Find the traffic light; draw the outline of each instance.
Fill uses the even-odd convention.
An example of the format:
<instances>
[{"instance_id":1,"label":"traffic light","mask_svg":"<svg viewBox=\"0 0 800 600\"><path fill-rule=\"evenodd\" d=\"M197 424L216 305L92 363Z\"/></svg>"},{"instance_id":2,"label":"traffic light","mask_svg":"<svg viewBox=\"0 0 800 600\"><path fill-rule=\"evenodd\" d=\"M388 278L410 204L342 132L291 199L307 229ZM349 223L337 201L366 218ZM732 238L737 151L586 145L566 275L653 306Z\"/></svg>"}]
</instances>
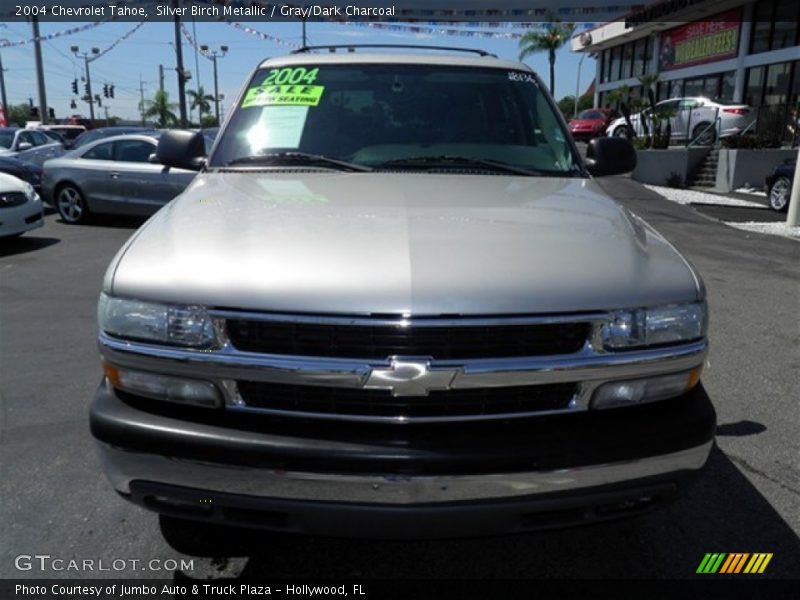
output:
<instances>
[{"instance_id":1,"label":"traffic light","mask_svg":"<svg viewBox=\"0 0 800 600\"><path fill-rule=\"evenodd\" d=\"M101 107L102 105L101 98L99 94L96 94L95 96L95 100L98 106Z\"/></svg>"},{"instance_id":2,"label":"traffic light","mask_svg":"<svg viewBox=\"0 0 800 600\"><path fill-rule=\"evenodd\" d=\"M53 108L49 106L48 110L48 114L50 119L55 119L55 112Z\"/></svg>"},{"instance_id":3,"label":"traffic light","mask_svg":"<svg viewBox=\"0 0 800 600\"><path fill-rule=\"evenodd\" d=\"M108 84L104 84L103 87L103 97L108 98L109 98L109 86Z\"/></svg>"},{"instance_id":4,"label":"traffic light","mask_svg":"<svg viewBox=\"0 0 800 600\"><path fill-rule=\"evenodd\" d=\"M109 87L109 94L110 98L114 98L114 86L112 83Z\"/></svg>"},{"instance_id":5,"label":"traffic light","mask_svg":"<svg viewBox=\"0 0 800 600\"><path fill-rule=\"evenodd\" d=\"M89 84L87 81L84 85L85 94L84 95L88 97L90 96L89 85Z\"/></svg>"},{"instance_id":6,"label":"traffic light","mask_svg":"<svg viewBox=\"0 0 800 600\"><path fill-rule=\"evenodd\" d=\"M72 93L76 95L78 94L78 83L77 79L73 79L72 84Z\"/></svg>"},{"instance_id":7,"label":"traffic light","mask_svg":"<svg viewBox=\"0 0 800 600\"><path fill-rule=\"evenodd\" d=\"M74 109L77 108L77 105L74 99L70 101L70 108Z\"/></svg>"},{"instance_id":8,"label":"traffic light","mask_svg":"<svg viewBox=\"0 0 800 600\"><path fill-rule=\"evenodd\" d=\"M38 119L39 117L39 108L35 106L34 106L30 108L30 112L31 116Z\"/></svg>"}]
</instances>

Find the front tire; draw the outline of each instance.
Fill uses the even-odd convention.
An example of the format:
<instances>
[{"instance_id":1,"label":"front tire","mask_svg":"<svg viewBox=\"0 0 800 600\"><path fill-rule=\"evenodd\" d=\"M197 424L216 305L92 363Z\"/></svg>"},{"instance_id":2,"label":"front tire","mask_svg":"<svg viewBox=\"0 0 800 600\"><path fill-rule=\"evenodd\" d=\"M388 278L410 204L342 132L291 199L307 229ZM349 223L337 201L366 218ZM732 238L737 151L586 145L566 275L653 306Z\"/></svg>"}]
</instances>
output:
<instances>
[{"instance_id":1,"label":"front tire","mask_svg":"<svg viewBox=\"0 0 800 600\"><path fill-rule=\"evenodd\" d=\"M613 132L613 137L622 137L628 139L632 137L630 129L626 125L622 125L617 127Z\"/></svg>"},{"instance_id":2,"label":"front tire","mask_svg":"<svg viewBox=\"0 0 800 600\"><path fill-rule=\"evenodd\" d=\"M64 222L70 224L79 224L88 222L90 214L84 197L80 190L75 186L71 184L67 184L60 187L55 195L55 204L58 212Z\"/></svg>"},{"instance_id":3,"label":"front tire","mask_svg":"<svg viewBox=\"0 0 800 600\"><path fill-rule=\"evenodd\" d=\"M789 202L792 185L791 180L786 176L779 176L773 183L768 192L768 200L770 208L778 212L783 212L787 210Z\"/></svg>"},{"instance_id":4,"label":"front tire","mask_svg":"<svg viewBox=\"0 0 800 600\"><path fill-rule=\"evenodd\" d=\"M716 131L712 128L710 128L711 123L700 123L692 130L692 139L701 145L712 145L716 139Z\"/></svg>"}]
</instances>

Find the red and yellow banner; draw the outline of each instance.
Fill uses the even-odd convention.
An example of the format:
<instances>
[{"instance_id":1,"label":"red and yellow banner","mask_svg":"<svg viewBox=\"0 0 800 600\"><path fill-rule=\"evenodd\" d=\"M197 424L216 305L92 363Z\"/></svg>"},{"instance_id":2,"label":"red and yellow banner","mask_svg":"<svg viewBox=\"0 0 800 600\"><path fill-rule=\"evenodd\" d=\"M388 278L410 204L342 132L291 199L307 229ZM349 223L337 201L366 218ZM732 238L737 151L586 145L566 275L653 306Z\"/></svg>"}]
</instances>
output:
<instances>
[{"instance_id":1,"label":"red and yellow banner","mask_svg":"<svg viewBox=\"0 0 800 600\"><path fill-rule=\"evenodd\" d=\"M659 70L664 71L687 67L735 57L738 52L742 14L740 7L711 17L706 20L690 23L663 33L661 39L659 58Z\"/></svg>"}]
</instances>

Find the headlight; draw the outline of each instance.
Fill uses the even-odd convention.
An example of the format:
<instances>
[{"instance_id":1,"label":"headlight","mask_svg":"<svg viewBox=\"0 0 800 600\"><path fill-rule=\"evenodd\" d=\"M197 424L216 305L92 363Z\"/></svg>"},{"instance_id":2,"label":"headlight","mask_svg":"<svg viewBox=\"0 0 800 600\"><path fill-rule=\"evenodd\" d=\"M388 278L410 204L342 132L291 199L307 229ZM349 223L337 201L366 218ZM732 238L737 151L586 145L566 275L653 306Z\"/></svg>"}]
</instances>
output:
<instances>
[{"instance_id":1,"label":"headlight","mask_svg":"<svg viewBox=\"0 0 800 600\"><path fill-rule=\"evenodd\" d=\"M616 350L687 342L703 338L707 328L707 307L705 302L675 305L644 309L623 310L610 313L607 321L602 327L602 340L605 349Z\"/></svg>"},{"instance_id":2,"label":"headlight","mask_svg":"<svg viewBox=\"0 0 800 600\"><path fill-rule=\"evenodd\" d=\"M98 303L98 323L100 330L108 334L125 339L160 342L167 344L202 348L211 346L215 341L214 328L210 317L204 307L173 305L117 298L101 293Z\"/></svg>"},{"instance_id":3,"label":"headlight","mask_svg":"<svg viewBox=\"0 0 800 600\"><path fill-rule=\"evenodd\" d=\"M32 202L37 200L39 197L35 190L31 184L26 182L25 185L25 194L28 200Z\"/></svg>"}]
</instances>

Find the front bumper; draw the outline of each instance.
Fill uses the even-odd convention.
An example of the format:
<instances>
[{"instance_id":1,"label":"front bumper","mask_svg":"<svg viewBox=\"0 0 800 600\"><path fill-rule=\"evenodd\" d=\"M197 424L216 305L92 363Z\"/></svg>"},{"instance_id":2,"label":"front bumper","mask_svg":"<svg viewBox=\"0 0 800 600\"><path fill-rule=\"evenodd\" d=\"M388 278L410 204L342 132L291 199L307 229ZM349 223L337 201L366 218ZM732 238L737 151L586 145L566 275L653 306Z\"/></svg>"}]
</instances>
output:
<instances>
[{"instance_id":1,"label":"front bumper","mask_svg":"<svg viewBox=\"0 0 800 600\"><path fill-rule=\"evenodd\" d=\"M17 234L44 226L43 213L43 207L40 198L33 201L29 201L24 204L0 210L0 237Z\"/></svg>"},{"instance_id":2,"label":"front bumper","mask_svg":"<svg viewBox=\"0 0 800 600\"><path fill-rule=\"evenodd\" d=\"M248 417L216 411L163 408L157 403L120 397L104 383L99 387L91 412L91 429L98 441L104 468L117 492L148 508L175 516L288 531L336 535L399 538L446 537L515 532L624 516L650 508L673 494L680 484L703 467L710 452L715 424L715 413L701 385L682 397L640 407L533 418L504 422L394 428L382 426L358 427Z\"/></svg>"}]
</instances>

